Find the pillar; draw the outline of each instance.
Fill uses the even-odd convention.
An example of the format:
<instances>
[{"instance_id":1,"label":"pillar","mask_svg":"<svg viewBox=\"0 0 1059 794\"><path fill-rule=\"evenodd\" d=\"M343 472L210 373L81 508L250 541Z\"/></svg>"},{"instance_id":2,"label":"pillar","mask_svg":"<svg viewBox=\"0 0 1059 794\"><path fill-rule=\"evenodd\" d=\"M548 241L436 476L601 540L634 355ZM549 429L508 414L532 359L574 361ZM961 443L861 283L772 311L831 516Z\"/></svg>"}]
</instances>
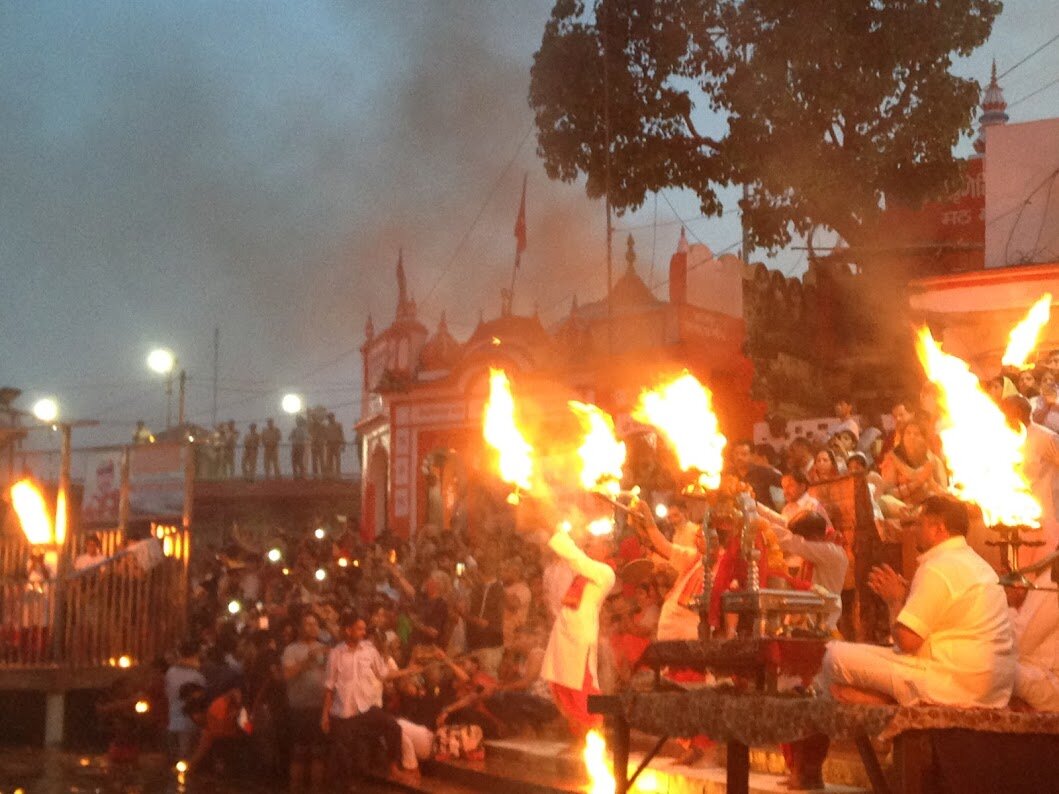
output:
<instances>
[{"instance_id":1,"label":"pillar","mask_svg":"<svg viewBox=\"0 0 1059 794\"><path fill-rule=\"evenodd\" d=\"M44 741L46 747L60 747L64 739L64 725L65 695L62 691L45 694L45 718Z\"/></svg>"}]
</instances>

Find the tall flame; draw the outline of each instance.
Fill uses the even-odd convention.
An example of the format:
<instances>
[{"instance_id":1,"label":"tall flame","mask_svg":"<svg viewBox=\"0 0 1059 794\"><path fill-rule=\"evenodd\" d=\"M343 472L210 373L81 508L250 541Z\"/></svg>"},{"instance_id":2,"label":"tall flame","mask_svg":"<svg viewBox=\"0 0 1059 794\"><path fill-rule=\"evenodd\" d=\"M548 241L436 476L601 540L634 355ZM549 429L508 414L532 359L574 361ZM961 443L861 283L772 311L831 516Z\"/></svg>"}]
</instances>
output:
<instances>
[{"instance_id":1,"label":"tall flame","mask_svg":"<svg viewBox=\"0 0 1059 794\"><path fill-rule=\"evenodd\" d=\"M12 503L26 537L30 544L35 545L49 544L53 542L53 529L43 495L30 479L22 479L11 486L10 493Z\"/></svg>"},{"instance_id":2,"label":"tall flame","mask_svg":"<svg viewBox=\"0 0 1059 794\"><path fill-rule=\"evenodd\" d=\"M490 390L483 417L483 433L485 441L498 452L499 458L498 462L500 478L505 482L526 490L530 490L530 481L533 470L532 454L533 448L519 430L514 417L514 401L509 380L502 369L490 368Z\"/></svg>"},{"instance_id":3,"label":"tall flame","mask_svg":"<svg viewBox=\"0 0 1059 794\"><path fill-rule=\"evenodd\" d=\"M636 420L657 427L674 447L680 468L685 471L694 470L699 473L699 484L710 489L719 488L723 465L723 451L727 440L720 431L717 417L712 408L712 392L686 370L682 375L654 389L643 391L633 415Z\"/></svg>"},{"instance_id":4,"label":"tall flame","mask_svg":"<svg viewBox=\"0 0 1059 794\"><path fill-rule=\"evenodd\" d=\"M1000 409L980 387L978 379L963 360L942 351L925 326L917 333L916 350L927 376L938 387L941 418L940 435L945 459L951 474L950 489L958 498L978 503L988 525L1038 526L1042 512L1041 505L1033 496L1023 470L1026 434L1011 429Z\"/></svg>"},{"instance_id":5,"label":"tall flame","mask_svg":"<svg viewBox=\"0 0 1059 794\"><path fill-rule=\"evenodd\" d=\"M601 490L612 495L619 493L623 467L626 457L626 445L616 439L613 418L595 405L570 400L568 404L580 422L585 435L578 451L582 464L581 475L581 485L587 490Z\"/></svg>"},{"instance_id":6,"label":"tall flame","mask_svg":"<svg viewBox=\"0 0 1059 794\"><path fill-rule=\"evenodd\" d=\"M1025 317L1010 331L1008 344L1002 358L1002 365L1014 367L1020 369L1028 369L1027 360L1037 344L1042 330L1049 322L1052 297L1051 293L1046 293L1030 308Z\"/></svg>"},{"instance_id":7,"label":"tall flame","mask_svg":"<svg viewBox=\"0 0 1059 794\"><path fill-rule=\"evenodd\" d=\"M586 743L583 752L583 761L591 783L589 793L594 794L614 794L616 787L616 781L606 759L606 743L601 733L593 728L586 735Z\"/></svg>"}]
</instances>

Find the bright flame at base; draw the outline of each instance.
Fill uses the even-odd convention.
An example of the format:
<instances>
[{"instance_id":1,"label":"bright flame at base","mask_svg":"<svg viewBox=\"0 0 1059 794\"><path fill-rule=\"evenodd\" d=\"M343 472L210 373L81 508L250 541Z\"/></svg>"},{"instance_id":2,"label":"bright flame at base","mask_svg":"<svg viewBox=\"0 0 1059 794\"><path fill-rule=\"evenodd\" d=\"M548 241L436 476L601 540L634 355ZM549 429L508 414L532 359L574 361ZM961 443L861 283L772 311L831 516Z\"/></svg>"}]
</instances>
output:
<instances>
[{"instance_id":1,"label":"bright flame at base","mask_svg":"<svg viewBox=\"0 0 1059 794\"><path fill-rule=\"evenodd\" d=\"M950 490L959 498L980 505L986 525L1026 526L1038 527L1042 512L1041 506L1032 494L1024 472L1026 433L1012 430L1000 409L980 387L978 379L961 359L943 352L927 328L921 328L916 337L916 350L927 376L939 389L939 406L941 413L940 434L945 460L951 474Z\"/></svg>"},{"instance_id":2,"label":"bright flame at base","mask_svg":"<svg viewBox=\"0 0 1059 794\"><path fill-rule=\"evenodd\" d=\"M501 480L524 490L529 490L533 466L531 456L533 448L524 437L516 424L514 414L514 402L508 377L503 370L490 368L490 395L485 406L483 421L483 435L486 442L499 453L499 472Z\"/></svg>"},{"instance_id":3,"label":"bright flame at base","mask_svg":"<svg viewBox=\"0 0 1059 794\"><path fill-rule=\"evenodd\" d=\"M622 477L622 467L626 458L626 445L616 439L613 419L597 406L570 400L567 404L577 417L584 432L584 439L577 452L582 461L581 480L582 487L588 490L599 489L613 496L618 494Z\"/></svg>"},{"instance_id":4,"label":"bright flame at base","mask_svg":"<svg viewBox=\"0 0 1059 794\"><path fill-rule=\"evenodd\" d=\"M590 730L586 736L586 743L583 752L583 759L586 771L591 782L590 789L590 794L614 794L616 787L616 781L606 759L607 748L605 740L598 730Z\"/></svg>"},{"instance_id":5,"label":"bright flame at base","mask_svg":"<svg viewBox=\"0 0 1059 794\"><path fill-rule=\"evenodd\" d=\"M15 483L10 489L11 501L27 539L30 544L35 545L49 544L53 542L53 529L43 495L39 489L28 479L23 479Z\"/></svg>"},{"instance_id":6,"label":"bright flame at base","mask_svg":"<svg viewBox=\"0 0 1059 794\"><path fill-rule=\"evenodd\" d=\"M1002 358L1002 365L1023 369L1027 369L1027 360L1037 344L1041 330L1049 322L1052 293L1045 293L1031 308L1023 319L1010 331L1008 344Z\"/></svg>"},{"instance_id":7,"label":"bright flame at base","mask_svg":"<svg viewBox=\"0 0 1059 794\"><path fill-rule=\"evenodd\" d=\"M717 417L712 408L712 392L686 371L681 376L654 389L643 391L633 415L636 420L656 427L674 447L680 468L684 471L695 470L699 472L699 485L711 489L718 489L724 463L722 454L727 440L720 431Z\"/></svg>"}]
</instances>

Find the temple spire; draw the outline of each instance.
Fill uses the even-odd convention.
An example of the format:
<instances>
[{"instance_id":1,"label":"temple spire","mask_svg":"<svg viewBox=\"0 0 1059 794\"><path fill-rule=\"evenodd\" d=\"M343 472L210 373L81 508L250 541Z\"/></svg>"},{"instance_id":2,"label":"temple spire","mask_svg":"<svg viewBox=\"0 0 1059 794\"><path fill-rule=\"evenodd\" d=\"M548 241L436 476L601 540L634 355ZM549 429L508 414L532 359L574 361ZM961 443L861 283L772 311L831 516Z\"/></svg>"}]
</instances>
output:
<instances>
[{"instance_id":1,"label":"temple spire","mask_svg":"<svg viewBox=\"0 0 1059 794\"><path fill-rule=\"evenodd\" d=\"M414 300L409 294L403 262L403 249L399 249L399 254L396 269L396 277L398 289L398 301L396 314L397 320L408 319L415 319L416 311L416 305Z\"/></svg>"},{"instance_id":2,"label":"temple spire","mask_svg":"<svg viewBox=\"0 0 1059 794\"><path fill-rule=\"evenodd\" d=\"M982 113L979 119L979 133L974 142L974 148L978 156L984 155L986 146L987 131L989 127L1006 124L1010 116L1006 113L1007 103L998 81L996 62L993 58L990 81L983 93L981 103Z\"/></svg>"}]
</instances>

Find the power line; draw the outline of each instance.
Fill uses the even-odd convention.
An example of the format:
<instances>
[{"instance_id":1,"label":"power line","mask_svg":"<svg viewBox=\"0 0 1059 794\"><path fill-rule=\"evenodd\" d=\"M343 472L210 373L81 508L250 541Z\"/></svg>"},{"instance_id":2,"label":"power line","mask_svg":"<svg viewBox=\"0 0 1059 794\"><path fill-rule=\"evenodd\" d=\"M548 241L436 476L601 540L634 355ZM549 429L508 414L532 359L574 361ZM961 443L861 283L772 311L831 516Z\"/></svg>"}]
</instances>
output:
<instances>
[{"instance_id":1,"label":"power line","mask_svg":"<svg viewBox=\"0 0 1059 794\"><path fill-rule=\"evenodd\" d=\"M533 124L531 121L513 154L496 179L471 223L462 236L446 264L439 270L438 275L433 284L420 304L425 306L431 298L455 261L459 253L476 226L506 175L517 159L522 149L533 130Z\"/></svg>"},{"instance_id":2,"label":"power line","mask_svg":"<svg viewBox=\"0 0 1059 794\"><path fill-rule=\"evenodd\" d=\"M1006 76L1047 47L1059 40L1059 33L1058 33L1028 55L1024 57L1015 64L998 75L998 80Z\"/></svg>"},{"instance_id":3,"label":"power line","mask_svg":"<svg viewBox=\"0 0 1059 794\"><path fill-rule=\"evenodd\" d=\"M1007 107L1009 109L1029 99L1056 84L1059 83L1059 78L1056 78L1028 94L1010 103Z\"/></svg>"}]
</instances>

